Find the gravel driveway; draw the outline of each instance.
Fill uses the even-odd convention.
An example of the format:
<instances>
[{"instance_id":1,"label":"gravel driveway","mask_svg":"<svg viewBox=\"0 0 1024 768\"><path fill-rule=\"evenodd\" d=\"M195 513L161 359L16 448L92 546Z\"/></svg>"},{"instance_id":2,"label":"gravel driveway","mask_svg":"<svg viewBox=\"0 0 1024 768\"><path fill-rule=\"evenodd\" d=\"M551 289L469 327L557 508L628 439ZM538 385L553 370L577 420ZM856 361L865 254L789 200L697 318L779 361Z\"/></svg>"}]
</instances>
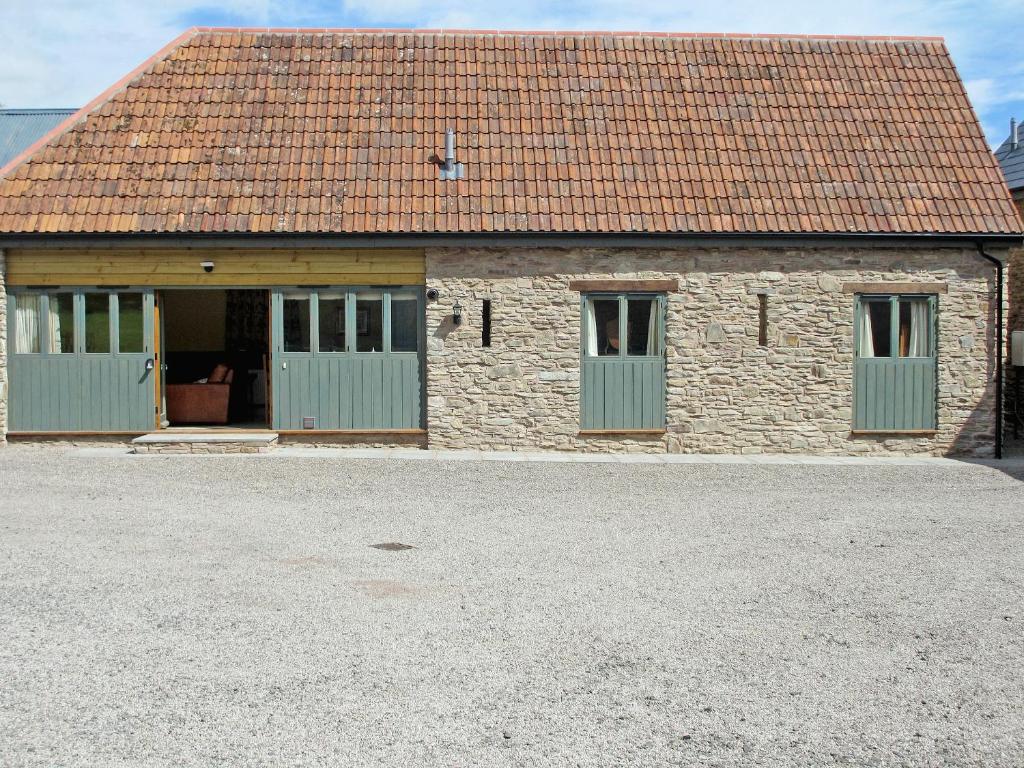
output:
<instances>
[{"instance_id":1,"label":"gravel driveway","mask_svg":"<svg viewBox=\"0 0 1024 768\"><path fill-rule=\"evenodd\" d=\"M0 757L1 765L369 766L788 765L1021 766L1024 758L1024 473L966 464L950 467L753 466L464 462L257 457L95 457L13 446L0 452ZM388 541L413 546L396 552L369 546Z\"/></svg>"}]
</instances>

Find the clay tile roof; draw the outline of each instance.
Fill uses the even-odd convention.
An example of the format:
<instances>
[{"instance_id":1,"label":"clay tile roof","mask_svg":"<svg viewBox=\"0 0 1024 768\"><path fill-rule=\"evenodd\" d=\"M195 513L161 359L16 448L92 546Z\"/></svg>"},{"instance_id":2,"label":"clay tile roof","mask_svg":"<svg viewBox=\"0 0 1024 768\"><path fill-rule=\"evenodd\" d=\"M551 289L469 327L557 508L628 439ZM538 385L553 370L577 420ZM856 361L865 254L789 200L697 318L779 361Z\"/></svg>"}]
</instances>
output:
<instances>
[{"instance_id":1,"label":"clay tile roof","mask_svg":"<svg viewBox=\"0 0 1024 768\"><path fill-rule=\"evenodd\" d=\"M0 172L0 233L482 233L503 232L1015 234L1020 227L1000 172L941 39L472 31L197 29L189 31ZM449 126L457 132L457 158L466 167L463 180L441 181L436 159Z\"/></svg>"}]
</instances>

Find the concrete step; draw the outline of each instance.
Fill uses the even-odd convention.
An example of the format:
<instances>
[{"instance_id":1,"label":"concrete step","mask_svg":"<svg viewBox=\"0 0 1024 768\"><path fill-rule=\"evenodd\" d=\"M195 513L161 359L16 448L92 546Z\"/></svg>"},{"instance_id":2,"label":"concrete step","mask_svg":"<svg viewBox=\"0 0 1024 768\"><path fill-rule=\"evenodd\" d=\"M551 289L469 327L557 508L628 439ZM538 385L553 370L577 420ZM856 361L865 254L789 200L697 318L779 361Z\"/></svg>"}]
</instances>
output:
<instances>
[{"instance_id":1,"label":"concrete step","mask_svg":"<svg viewBox=\"0 0 1024 768\"><path fill-rule=\"evenodd\" d=\"M157 432L144 435L132 440L132 452L138 454L200 454L265 453L272 451L278 444L278 434L273 432L238 432L226 431L192 432L175 430Z\"/></svg>"}]
</instances>

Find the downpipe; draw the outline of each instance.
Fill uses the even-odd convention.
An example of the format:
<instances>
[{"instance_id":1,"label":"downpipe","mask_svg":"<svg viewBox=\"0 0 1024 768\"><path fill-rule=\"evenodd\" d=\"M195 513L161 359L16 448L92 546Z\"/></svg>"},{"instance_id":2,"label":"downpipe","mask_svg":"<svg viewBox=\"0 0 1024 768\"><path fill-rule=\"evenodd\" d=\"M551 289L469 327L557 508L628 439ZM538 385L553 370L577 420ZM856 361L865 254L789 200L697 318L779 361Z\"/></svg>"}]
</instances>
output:
<instances>
[{"instance_id":1,"label":"downpipe","mask_svg":"<svg viewBox=\"0 0 1024 768\"><path fill-rule=\"evenodd\" d=\"M996 310L996 392L995 415L996 424L995 443L995 459L1003 459L1003 401L1004 397L1003 388L1003 359L1005 355L1003 305L1004 281L1004 265L1001 260L985 252L984 247L981 243L976 243L977 252L980 256L994 265L996 269L996 293L997 297Z\"/></svg>"}]
</instances>

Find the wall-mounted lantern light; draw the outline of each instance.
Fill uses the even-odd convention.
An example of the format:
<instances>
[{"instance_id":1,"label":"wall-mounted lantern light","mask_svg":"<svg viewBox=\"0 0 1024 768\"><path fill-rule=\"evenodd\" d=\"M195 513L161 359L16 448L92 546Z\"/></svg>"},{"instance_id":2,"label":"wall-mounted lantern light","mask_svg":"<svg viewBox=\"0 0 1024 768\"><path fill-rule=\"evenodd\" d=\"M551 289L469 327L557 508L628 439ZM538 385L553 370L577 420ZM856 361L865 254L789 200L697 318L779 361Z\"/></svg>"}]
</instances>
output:
<instances>
[{"instance_id":1,"label":"wall-mounted lantern light","mask_svg":"<svg viewBox=\"0 0 1024 768\"><path fill-rule=\"evenodd\" d=\"M456 300L453 306L453 324L457 326L461 325L462 321L462 307L460 303Z\"/></svg>"}]
</instances>

